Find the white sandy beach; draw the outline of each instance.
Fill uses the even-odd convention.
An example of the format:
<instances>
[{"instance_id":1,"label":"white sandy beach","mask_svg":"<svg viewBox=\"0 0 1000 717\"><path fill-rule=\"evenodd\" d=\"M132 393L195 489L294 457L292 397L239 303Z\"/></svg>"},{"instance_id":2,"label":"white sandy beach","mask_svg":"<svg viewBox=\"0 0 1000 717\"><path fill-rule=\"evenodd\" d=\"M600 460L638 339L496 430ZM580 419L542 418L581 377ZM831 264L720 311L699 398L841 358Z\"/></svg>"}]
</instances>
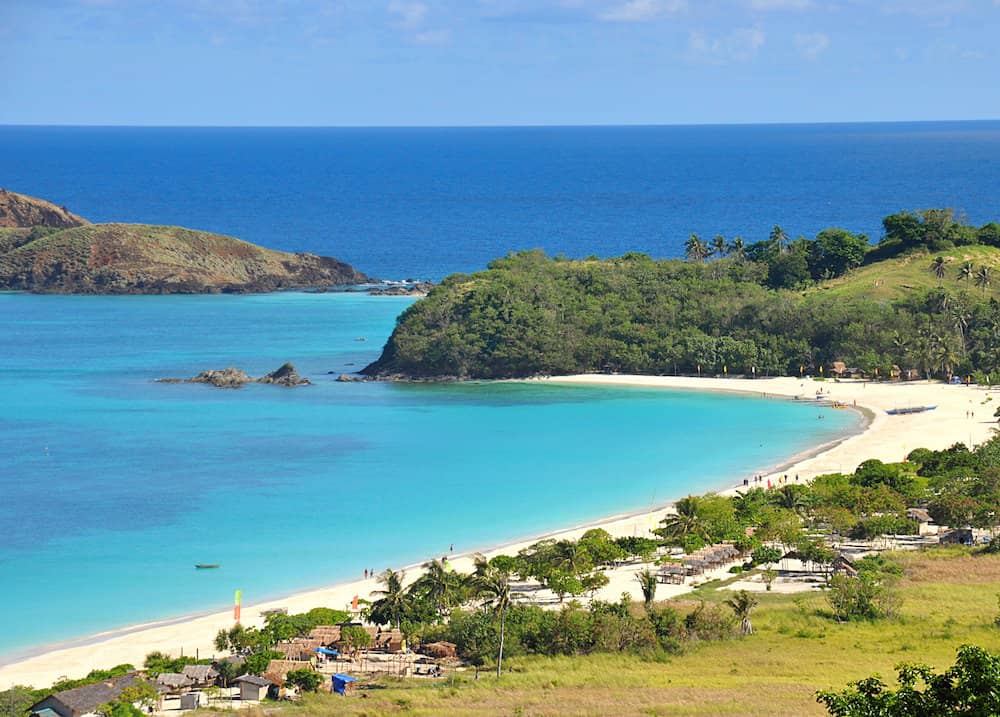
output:
<instances>
[{"instance_id":1,"label":"white sandy beach","mask_svg":"<svg viewBox=\"0 0 1000 717\"><path fill-rule=\"evenodd\" d=\"M768 478L774 480L780 475L799 476L803 481L826 472L853 471L858 463L871 457L894 463L919 446L940 450L957 442L978 444L992 437L994 404L1000 405L1000 394L981 387L952 386L936 383L874 384L851 381L837 382L778 378L753 380L609 375L590 375L544 379L555 382L743 392L773 397L813 399L821 387L825 398L867 410L874 416L865 430L817 454L796 458ZM232 611L197 617L179 619L91 637L73 644L0 666L0 690L16 684L46 686L62 676L81 677L95 667L107 667L126 662L140 666L146 654L154 650L177 654L200 654L203 658L215 654L211 641L218 630L233 625ZM302 612L318 606L346 609L355 595L366 597L378 586L371 578L304 592L283 599L243 606L243 624L261 625L260 611L272 608L285 608L290 612ZM591 527L602 527L613 535L647 535L669 509L665 506L649 512L611 518L495 548L485 554L514 552L544 537L575 538ZM624 591L639 594L633 567L608 572L611 582L598 596L613 601ZM899 416L888 416L885 409L936 404L935 411ZM656 595L659 599L682 592L690 587L661 585ZM468 554L451 560L456 570L470 571L473 558ZM743 487L743 475L733 477L733 490ZM408 580L417 577L418 567L407 568ZM817 415L831 409L817 407ZM999 398L986 403L991 394Z\"/></svg>"}]
</instances>

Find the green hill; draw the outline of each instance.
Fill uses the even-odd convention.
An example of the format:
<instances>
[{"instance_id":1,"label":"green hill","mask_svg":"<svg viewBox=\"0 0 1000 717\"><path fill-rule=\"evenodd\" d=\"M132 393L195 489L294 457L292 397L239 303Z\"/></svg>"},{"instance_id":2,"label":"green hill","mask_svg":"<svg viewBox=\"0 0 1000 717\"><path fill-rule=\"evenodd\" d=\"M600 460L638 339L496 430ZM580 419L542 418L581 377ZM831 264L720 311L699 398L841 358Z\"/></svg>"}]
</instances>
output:
<instances>
[{"instance_id":1,"label":"green hill","mask_svg":"<svg viewBox=\"0 0 1000 717\"><path fill-rule=\"evenodd\" d=\"M0 289L25 290L48 293L172 293L251 292L360 283L369 278L337 259L309 254L295 254L267 249L231 237L177 227L134 224L87 224L67 229L41 227L0 230Z\"/></svg>"},{"instance_id":2,"label":"green hill","mask_svg":"<svg viewBox=\"0 0 1000 717\"><path fill-rule=\"evenodd\" d=\"M510 378L590 372L780 375L817 370L837 362L886 375L896 367L938 376L1000 370L1000 307L989 302L1000 282L1000 249L984 245L953 246L934 253L920 247L905 248L904 253L849 270L830 280L810 280L815 247L793 245L760 258L728 256L711 261L656 261L638 253L612 259L576 261L549 258L540 252L525 252L492 262L486 271L450 277L402 315L380 358L362 371L370 377L418 379ZM959 269L967 262L972 266L970 278L959 280ZM932 261L942 256L943 277L932 271ZM775 282L791 284L791 288L772 288Z\"/></svg>"}]
</instances>

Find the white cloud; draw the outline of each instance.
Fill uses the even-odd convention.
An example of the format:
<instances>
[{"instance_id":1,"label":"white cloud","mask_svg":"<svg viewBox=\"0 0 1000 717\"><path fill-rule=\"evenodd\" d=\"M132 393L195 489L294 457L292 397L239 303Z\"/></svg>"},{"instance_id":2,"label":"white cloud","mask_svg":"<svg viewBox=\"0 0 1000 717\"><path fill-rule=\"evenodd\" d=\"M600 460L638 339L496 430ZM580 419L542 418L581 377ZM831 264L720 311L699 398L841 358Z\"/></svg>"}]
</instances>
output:
<instances>
[{"instance_id":1,"label":"white cloud","mask_svg":"<svg viewBox=\"0 0 1000 717\"><path fill-rule=\"evenodd\" d=\"M419 32L413 35L412 40L415 44L433 46L447 45L451 39L451 32L447 29L434 30Z\"/></svg>"},{"instance_id":2,"label":"white cloud","mask_svg":"<svg viewBox=\"0 0 1000 717\"><path fill-rule=\"evenodd\" d=\"M598 15L600 20L608 22L644 22L654 20L663 16L676 13L686 9L688 0L628 0L627 2L617 5Z\"/></svg>"},{"instance_id":3,"label":"white cloud","mask_svg":"<svg viewBox=\"0 0 1000 717\"><path fill-rule=\"evenodd\" d=\"M760 47L765 44L766 36L762 29L756 26L736 29L726 36L714 39L708 38L704 33L692 31L689 35L687 58L691 62L701 64L712 64L717 65L747 62L755 57Z\"/></svg>"},{"instance_id":4,"label":"white cloud","mask_svg":"<svg viewBox=\"0 0 1000 717\"><path fill-rule=\"evenodd\" d=\"M800 10L808 8L811 4L811 0L747 0L747 4L754 10Z\"/></svg>"},{"instance_id":5,"label":"white cloud","mask_svg":"<svg viewBox=\"0 0 1000 717\"><path fill-rule=\"evenodd\" d=\"M414 29L420 26L425 20L427 13L427 6L420 2L406 2L402 0L391 0L388 6L388 12L396 17L400 25L407 29Z\"/></svg>"},{"instance_id":6,"label":"white cloud","mask_svg":"<svg viewBox=\"0 0 1000 717\"><path fill-rule=\"evenodd\" d=\"M794 36L794 42L795 46L801 55L810 60L814 60L821 54L827 50L830 44L829 37L823 33L796 33Z\"/></svg>"}]
</instances>

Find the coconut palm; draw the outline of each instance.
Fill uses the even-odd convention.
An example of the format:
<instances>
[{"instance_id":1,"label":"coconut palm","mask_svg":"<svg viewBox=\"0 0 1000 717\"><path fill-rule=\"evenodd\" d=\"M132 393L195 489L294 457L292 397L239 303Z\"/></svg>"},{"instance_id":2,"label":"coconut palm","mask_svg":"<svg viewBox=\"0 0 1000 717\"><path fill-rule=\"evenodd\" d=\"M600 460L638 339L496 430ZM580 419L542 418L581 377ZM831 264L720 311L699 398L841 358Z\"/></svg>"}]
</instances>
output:
<instances>
[{"instance_id":1,"label":"coconut palm","mask_svg":"<svg viewBox=\"0 0 1000 717\"><path fill-rule=\"evenodd\" d=\"M579 575L593 569L593 562L585 546L576 541L566 540L560 540L553 545L552 562L556 568L573 575Z\"/></svg>"},{"instance_id":2,"label":"coconut palm","mask_svg":"<svg viewBox=\"0 0 1000 717\"><path fill-rule=\"evenodd\" d=\"M736 617L740 620L741 626L742 635L750 635L754 632L752 623L750 619L750 615L752 611L758 604L758 600L751 594L744 590L742 590L731 598L726 600L726 604L733 610Z\"/></svg>"},{"instance_id":3,"label":"coconut palm","mask_svg":"<svg viewBox=\"0 0 1000 717\"><path fill-rule=\"evenodd\" d=\"M371 597L379 597L371 605L369 613L369 619L378 624L390 623L398 629L405 614L410 605L410 598L404 590L403 585L405 578L405 572L388 569L378 576L378 582L385 587L371 592Z\"/></svg>"},{"instance_id":4,"label":"coconut palm","mask_svg":"<svg viewBox=\"0 0 1000 717\"><path fill-rule=\"evenodd\" d=\"M974 272L974 268L972 263L967 261L959 269L957 277L958 281L964 280L968 288L969 283L973 276Z\"/></svg>"},{"instance_id":5,"label":"coconut palm","mask_svg":"<svg viewBox=\"0 0 1000 717\"><path fill-rule=\"evenodd\" d=\"M462 599L462 579L457 573L447 567L444 561L435 559L423 564L424 574L413 583L409 592L428 600L433 605L439 617L445 617L451 608L461 603Z\"/></svg>"},{"instance_id":6,"label":"coconut palm","mask_svg":"<svg viewBox=\"0 0 1000 717\"><path fill-rule=\"evenodd\" d=\"M695 234L693 232L685 244L685 255L688 260L701 262L710 256L710 251L707 243Z\"/></svg>"},{"instance_id":7,"label":"coconut palm","mask_svg":"<svg viewBox=\"0 0 1000 717\"><path fill-rule=\"evenodd\" d=\"M636 579L640 586L644 599L644 603L647 609L650 607L654 600L658 581L658 577L656 573L650 569L646 568L636 574Z\"/></svg>"},{"instance_id":8,"label":"coconut palm","mask_svg":"<svg viewBox=\"0 0 1000 717\"><path fill-rule=\"evenodd\" d=\"M489 563L483 556L477 556L476 561L476 571L473 577L474 588L484 607L492 612L500 619L500 634L497 665L497 679L501 676L502 663L505 635L505 621L507 613L514 601L514 595L511 589L509 572Z\"/></svg>"},{"instance_id":9,"label":"coconut palm","mask_svg":"<svg viewBox=\"0 0 1000 717\"><path fill-rule=\"evenodd\" d=\"M731 242L728 249L728 254L739 260L745 259L746 249L745 243L742 237L736 236Z\"/></svg>"},{"instance_id":10,"label":"coconut palm","mask_svg":"<svg viewBox=\"0 0 1000 717\"><path fill-rule=\"evenodd\" d=\"M769 240L776 249L780 252L784 252L788 248L789 237L781 227L777 225L775 225L769 235Z\"/></svg>"},{"instance_id":11,"label":"coconut palm","mask_svg":"<svg viewBox=\"0 0 1000 717\"><path fill-rule=\"evenodd\" d=\"M982 266L976 271L974 280L976 285L982 288L984 296L985 296L990 285L992 277L991 274L991 270L986 266Z\"/></svg>"},{"instance_id":12,"label":"coconut palm","mask_svg":"<svg viewBox=\"0 0 1000 717\"><path fill-rule=\"evenodd\" d=\"M707 541L709 537L706 527L697 513L700 502L699 496L689 496L678 501L674 507L676 513L668 516L661 521L662 527L653 532L675 542L680 543L689 536L696 536Z\"/></svg>"},{"instance_id":13,"label":"coconut palm","mask_svg":"<svg viewBox=\"0 0 1000 717\"><path fill-rule=\"evenodd\" d=\"M719 257L727 256L729 247L728 243L723 235L719 234L712 239L711 248L713 254Z\"/></svg>"},{"instance_id":14,"label":"coconut palm","mask_svg":"<svg viewBox=\"0 0 1000 717\"><path fill-rule=\"evenodd\" d=\"M930 268L931 271L939 281L939 286L946 273L946 262L943 256L937 256L932 262Z\"/></svg>"},{"instance_id":15,"label":"coconut palm","mask_svg":"<svg viewBox=\"0 0 1000 717\"><path fill-rule=\"evenodd\" d=\"M799 513L803 512L808 506L807 491L804 486L796 485L784 485L776 490L769 492L768 498L772 505Z\"/></svg>"}]
</instances>

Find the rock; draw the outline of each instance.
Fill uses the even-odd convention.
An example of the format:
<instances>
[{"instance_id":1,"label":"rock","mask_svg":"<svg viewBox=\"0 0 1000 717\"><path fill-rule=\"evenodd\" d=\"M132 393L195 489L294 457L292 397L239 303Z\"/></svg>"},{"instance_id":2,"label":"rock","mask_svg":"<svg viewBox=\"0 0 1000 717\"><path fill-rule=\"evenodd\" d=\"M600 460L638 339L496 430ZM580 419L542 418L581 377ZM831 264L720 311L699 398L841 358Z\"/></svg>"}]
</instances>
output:
<instances>
[{"instance_id":1,"label":"rock","mask_svg":"<svg viewBox=\"0 0 1000 717\"><path fill-rule=\"evenodd\" d=\"M309 380L301 377L291 363L286 363L274 371L257 380L260 383L280 385L288 387L292 387L312 384Z\"/></svg>"},{"instance_id":2,"label":"rock","mask_svg":"<svg viewBox=\"0 0 1000 717\"><path fill-rule=\"evenodd\" d=\"M362 382L366 380L365 378L360 376L349 374L345 374L341 373L336 380L338 382Z\"/></svg>"},{"instance_id":3,"label":"rock","mask_svg":"<svg viewBox=\"0 0 1000 717\"><path fill-rule=\"evenodd\" d=\"M234 389L240 388L249 383L259 383L293 387L307 385L311 385L310 381L300 376L292 363L286 363L274 371L262 377L255 379L239 369L231 367L219 370L206 370L189 379L167 378L156 379L157 382L168 383L204 383L220 388Z\"/></svg>"},{"instance_id":4,"label":"rock","mask_svg":"<svg viewBox=\"0 0 1000 717\"><path fill-rule=\"evenodd\" d=\"M426 295L434 285L432 282L422 281L412 281L408 280L401 285L384 285L370 289L368 293L374 296L416 296L421 297Z\"/></svg>"}]
</instances>

